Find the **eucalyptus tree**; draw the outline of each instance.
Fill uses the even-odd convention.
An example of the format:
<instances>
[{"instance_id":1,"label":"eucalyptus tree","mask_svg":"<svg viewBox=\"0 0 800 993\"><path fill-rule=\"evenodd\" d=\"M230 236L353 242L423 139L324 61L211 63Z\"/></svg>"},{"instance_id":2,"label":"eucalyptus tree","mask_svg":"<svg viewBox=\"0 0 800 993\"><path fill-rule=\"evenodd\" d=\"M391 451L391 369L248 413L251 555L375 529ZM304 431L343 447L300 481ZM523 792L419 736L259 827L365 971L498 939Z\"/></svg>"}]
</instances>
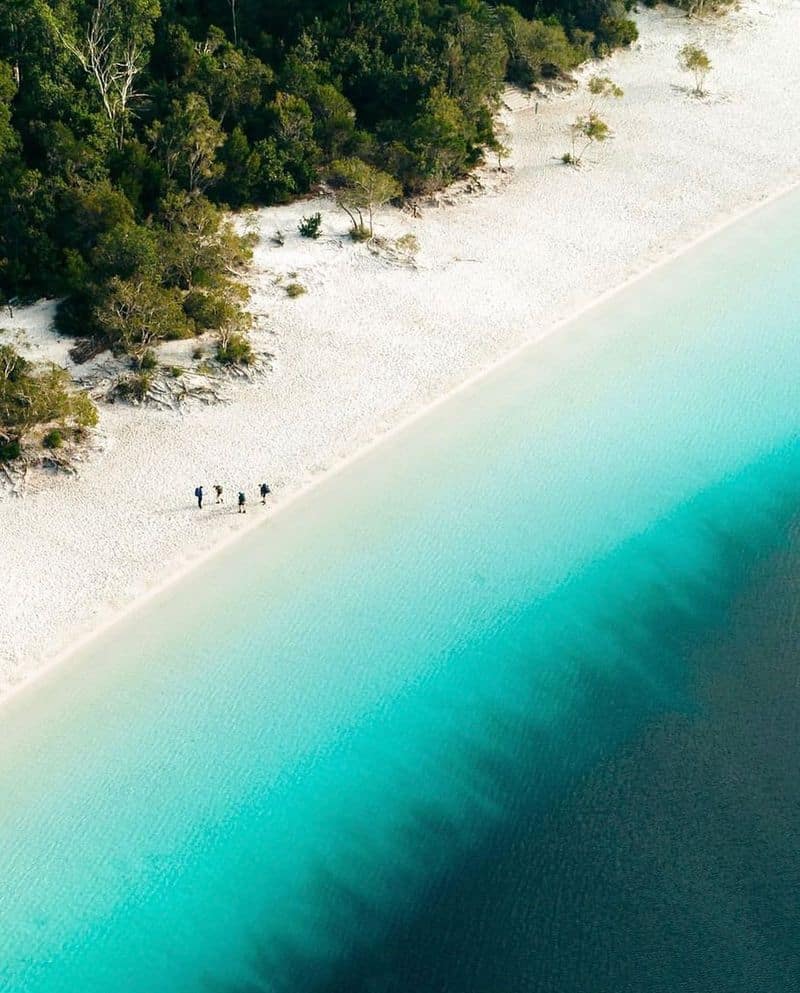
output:
<instances>
[{"instance_id":1,"label":"eucalyptus tree","mask_svg":"<svg viewBox=\"0 0 800 993\"><path fill-rule=\"evenodd\" d=\"M622 98L625 91L609 77L602 75L592 75L587 84L589 100L586 112L578 116L570 127L571 143L571 150L562 156L562 162L579 168L585 154L593 144L605 142L614 135L609 125L596 109L602 101Z\"/></svg>"},{"instance_id":2,"label":"eucalyptus tree","mask_svg":"<svg viewBox=\"0 0 800 993\"><path fill-rule=\"evenodd\" d=\"M701 47L691 44L685 44L678 53L678 64L681 69L692 74L695 84L692 94L700 98L705 93L704 86L705 80L712 67L711 61L706 51Z\"/></svg>"},{"instance_id":3,"label":"eucalyptus tree","mask_svg":"<svg viewBox=\"0 0 800 993\"><path fill-rule=\"evenodd\" d=\"M85 28L67 28L54 13L50 19L56 35L67 50L78 62L98 94L117 148L123 147L132 104L144 95L137 89L137 81L147 65L149 47L153 41L153 24L160 14L159 0L97 0Z\"/></svg>"},{"instance_id":4,"label":"eucalyptus tree","mask_svg":"<svg viewBox=\"0 0 800 993\"><path fill-rule=\"evenodd\" d=\"M337 204L348 216L351 222L351 236L356 240L367 240L374 236L374 212L393 199L399 197L402 191L399 183L392 176L357 158L350 158L336 161L331 168L331 178L335 186L335 199Z\"/></svg>"},{"instance_id":5,"label":"eucalyptus tree","mask_svg":"<svg viewBox=\"0 0 800 993\"><path fill-rule=\"evenodd\" d=\"M571 126L572 146L570 152L565 153L562 159L565 163L579 168L582 163L583 156L594 143L602 143L612 137L611 129L605 120L597 113L593 111L583 115L579 115Z\"/></svg>"}]
</instances>

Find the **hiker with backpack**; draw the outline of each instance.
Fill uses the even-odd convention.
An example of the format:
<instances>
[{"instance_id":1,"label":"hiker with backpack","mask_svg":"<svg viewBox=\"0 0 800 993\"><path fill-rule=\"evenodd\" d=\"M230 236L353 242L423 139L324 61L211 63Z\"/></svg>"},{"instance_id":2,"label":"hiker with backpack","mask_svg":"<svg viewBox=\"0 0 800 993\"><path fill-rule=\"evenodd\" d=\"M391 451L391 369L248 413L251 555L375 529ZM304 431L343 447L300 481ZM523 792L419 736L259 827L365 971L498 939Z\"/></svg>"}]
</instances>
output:
<instances>
[{"instance_id":1,"label":"hiker with backpack","mask_svg":"<svg viewBox=\"0 0 800 993\"><path fill-rule=\"evenodd\" d=\"M238 513L246 513L246 497L244 492L240 491L238 495Z\"/></svg>"},{"instance_id":2,"label":"hiker with backpack","mask_svg":"<svg viewBox=\"0 0 800 993\"><path fill-rule=\"evenodd\" d=\"M262 505L266 504L266 499L267 495L271 492L269 485L264 482L263 481L260 487L260 491L261 501Z\"/></svg>"},{"instance_id":3,"label":"hiker with backpack","mask_svg":"<svg viewBox=\"0 0 800 993\"><path fill-rule=\"evenodd\" d=\"M197 486L195 490L194 494L197 500L198 508L202 510L203 500L203 486Z\"/></svg>"}]
</instances>

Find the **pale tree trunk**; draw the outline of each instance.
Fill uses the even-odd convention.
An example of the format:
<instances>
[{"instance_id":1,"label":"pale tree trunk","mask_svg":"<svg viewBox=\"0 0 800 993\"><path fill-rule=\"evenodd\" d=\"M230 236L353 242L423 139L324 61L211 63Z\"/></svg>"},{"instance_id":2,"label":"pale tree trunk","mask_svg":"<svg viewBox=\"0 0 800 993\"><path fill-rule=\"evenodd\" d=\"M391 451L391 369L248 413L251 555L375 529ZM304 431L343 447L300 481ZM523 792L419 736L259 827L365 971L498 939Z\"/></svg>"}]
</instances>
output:
<instances>
[{"instance_id":1,"label":"pale tree trunk","mask_svg":"<svg viewBox=\"0 0 800 993\"><path fill-rule=\"evenodd\" d=\"M227 0L231 11L234 44L238 46L238 0Z\"/></svg>"},{"instance_id":2,"label":"pale tree trunk","mask_svg":"<svg viewBox=\"0 0 800 993\"><path fill-rule=\"evenodd\" d=\"M99 93L105 114L109 121L117 148L122 148L130 103L140 95L135 90L135 82L144 65L143 51L132 39L121 40L121 50L117 49L118 40L109 21L109 0L97 0L97 4L86 32L85 42L79 43L58 31L60 39L70 53L75 56L88 76L93 79Z\"/></svg>"}]
</instances>

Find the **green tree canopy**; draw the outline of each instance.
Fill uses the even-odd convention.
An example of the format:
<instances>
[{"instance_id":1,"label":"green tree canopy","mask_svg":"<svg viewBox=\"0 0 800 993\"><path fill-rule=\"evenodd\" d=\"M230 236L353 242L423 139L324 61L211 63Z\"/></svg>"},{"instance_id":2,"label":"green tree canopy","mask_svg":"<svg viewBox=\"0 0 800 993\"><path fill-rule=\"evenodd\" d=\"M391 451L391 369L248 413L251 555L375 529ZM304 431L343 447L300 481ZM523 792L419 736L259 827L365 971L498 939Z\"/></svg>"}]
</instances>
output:
<instances>
[{"instance_id":1,"label":"green tree canopy","mask_svg":"<svg viewBox=\"0 0 800 993\"><path fill-rule=\"evenodd\" d=\"M489 148L504 153L494 114L505 79L527 86L570 72L585 57L629 41L635 29L618 0L275 0L268 3L221 0L193 3L160 0L4 0L0 5L0 294L4 300L62 293L67 297L59 312L65 330L109 341L107 307L132 282L171 308L175 289L184 295L198 288L220 290L240 269L248 248L217 216L219 208L283 202L308 192L340 162L359 163L341 189L353 198L365 178L370 195L348 205L359 226L372 230L372 214L384 197L432 189L466 173Z\"/></svg>"},{"instance_id":2,"label":"green tree canopy","mask_svg":"<svg viewBox=\"0 0 800 993\"><path fill-rule=\"evenodd\" d=\"M701 47L691 44L686 44L681 49L678 55L678 63L681 69L692 74L695 84L693 92L695 96L703 96L705 79L712 68L712 63L706 51Z\"/></svg>"},{"instance_id":3,"label":"green tree canopy","mask_svg":"<svg viewBox=\"0 0 800 993\"><path fill-rule=\"evenodd\" d=\"M352 224L352 232L355 237L374 237L374 212L389 201L401 195L401 188L398 182L390 175L356 158L335 161L331 170L331 178L335 185L336 202L347 214Z\"/></svg>"}]
</instances>

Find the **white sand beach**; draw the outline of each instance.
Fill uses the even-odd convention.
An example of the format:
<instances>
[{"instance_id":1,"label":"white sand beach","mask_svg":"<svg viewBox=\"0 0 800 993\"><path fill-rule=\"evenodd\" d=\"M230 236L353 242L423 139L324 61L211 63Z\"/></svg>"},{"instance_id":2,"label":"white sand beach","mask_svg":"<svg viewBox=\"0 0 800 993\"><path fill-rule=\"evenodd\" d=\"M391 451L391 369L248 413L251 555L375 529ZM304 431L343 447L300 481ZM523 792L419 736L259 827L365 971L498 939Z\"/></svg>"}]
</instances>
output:
<instances>
[{"instance_id":1,"label":"white sand beach","mask_svg":"<svg viewBox=\"0 0 800 993\"><path fill-rule=\"evenodd\" d=\"M254 526L308 484L459 384L732 218L800 180L800 1L748 0L738 10L713 20L690 20L670 9L640 11L640 40L601 65L626 92L603 111L616 135L580 171L561 165L569 124L587 103L584 89L535 100L509 93L506 116L513 153L503 173L490 162L482 175L484 191L447 191L418 212L383 210L376 225L383 236L415 235L420 245L415 266L401 265L348 241L346 218L327 200L266 209L255 215L260 236L252 271L256 345L274 355L274 369L253 382L232 384L229 403L177 412L103 404L98 444L77 475L32 477L24 495L0 498L0 689L7 690L246 527ZM66 362L67 344L48 331L54 305L44 302L0 319L0 326L31 355ZM688 95L689 79L677 69L676 52L688 40L705 46L713 62L706 99ZM297 219L316 210L323 213L323 235L317 243L298 237ZM260 481L269 481L274 493L266 511L255 498ZM241 487L248 492L249 514L236 515L233 497ZM199 512L191 495L199 482L207 488L207 508ZM213 506L212 486L219 481L226 489L226 505ZM290 300L284 287L293 280L306 287L305 295ZM286 234L283 248L269 238L278 227Z\"/></svg>"}]
</instances>

